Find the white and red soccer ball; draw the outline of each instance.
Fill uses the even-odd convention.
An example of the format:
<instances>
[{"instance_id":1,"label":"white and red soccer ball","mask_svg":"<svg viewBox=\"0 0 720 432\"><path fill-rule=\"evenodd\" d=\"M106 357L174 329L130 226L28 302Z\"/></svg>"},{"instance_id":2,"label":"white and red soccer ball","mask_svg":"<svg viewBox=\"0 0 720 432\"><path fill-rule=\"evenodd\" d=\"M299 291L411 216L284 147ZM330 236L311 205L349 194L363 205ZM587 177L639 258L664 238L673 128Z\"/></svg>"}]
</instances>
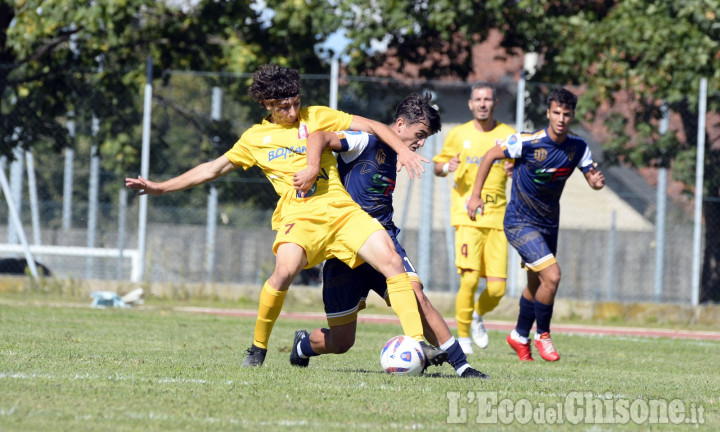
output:
<instances>
[{"instance_id":1,"label":"white and red soccer ball","mask_svg":"<svg viewBox=\"0 0 720 432\"><path fill-rule=\"evenodd\" d=\"M416 376L422 374L425 363L425 359L422 348L417 340L405 335L401 335L392 338L386 342L381 351L380 358L380 362L382 367L387 373L395 375L409 375Z\"/></svg>"}]
</instances>

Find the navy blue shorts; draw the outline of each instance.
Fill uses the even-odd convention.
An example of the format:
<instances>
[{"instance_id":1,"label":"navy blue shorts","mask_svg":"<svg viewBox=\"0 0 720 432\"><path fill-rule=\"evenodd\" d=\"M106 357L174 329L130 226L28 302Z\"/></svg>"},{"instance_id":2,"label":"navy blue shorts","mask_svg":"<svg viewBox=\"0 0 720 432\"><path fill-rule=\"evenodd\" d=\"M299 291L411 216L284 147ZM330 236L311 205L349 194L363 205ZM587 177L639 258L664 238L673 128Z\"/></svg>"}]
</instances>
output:
<instances>
[{"instance_id":1,"label":"navy blue shorts","mask_svg":"<svg viewBox=\"0 0 720 432\"><path fill-rule=\"evenodd\" d=\"M557 249L558 232L544 233L532 226L523 225L525 226L505 227L505 233L509 243L517 250L523 261L523 265L529 269L538 272L557 262L555 257Z\"/></svg>"},{"instance_id":2,"label":"navy blue shorts","mask_svg":"<svg viewBox=\"0 0 720 432\"><path fill-rule=\"evenodd\" d=\"M337 259L331 259L326 261L323 267L323 301L329 326L337 326L346 324L356 320L358 311L364 309L366 305L366 299L370 291L374 291L388 303L386 278L369 264L365 263L353 269ZM404 264L405 270L412 281L420 282L415 270L404 249L396 237L400 229L387 230L394 243L396 250L402 259Z\"/></svg>"}]
</instances>

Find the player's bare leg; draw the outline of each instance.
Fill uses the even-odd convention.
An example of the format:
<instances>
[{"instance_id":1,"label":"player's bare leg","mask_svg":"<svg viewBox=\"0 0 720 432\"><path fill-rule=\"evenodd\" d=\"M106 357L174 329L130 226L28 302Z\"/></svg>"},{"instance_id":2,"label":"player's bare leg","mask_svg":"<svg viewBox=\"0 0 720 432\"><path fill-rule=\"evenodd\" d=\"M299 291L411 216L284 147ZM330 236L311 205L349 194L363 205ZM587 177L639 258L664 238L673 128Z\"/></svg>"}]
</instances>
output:
<instances>
[{"instance_id":1,"label":"player's bare leg","mask_svg":"<svg viewBox=\"0 0 720 432\"><path fill-rule=\"evenodd\" d=\"M301 367L307 367L311 357L326 354L342 354L346 352L354 345L357 325L356 320L349 323L337 326L331 326L329 329L325 328L318 328L314 330L309 334L304 330L295 331L295 336L291 350L290 361L291 365Z\"/></svg>"},{"instance_id":2,"label":"player's bare leg","mask_svg":"<svg viewBox=\"0 0 720 432\"><path fill-rule=\"evenodd\" d=\"M315 329L310 335L310 345L313 351L319 354L341 354L345 353L354 345L357 327L357 320L346 324L337 326L332 326L328 329L322 328Z\"/></svg>"},{"instance_id":3,"label":"player's bare leg","mask_svg":"<svg viewBox=\"0 0 720 432\"><path fill-rule=\"evenodd\" d=\"M423 334L423 328L415 297L411 283L405 271L401 258L395 250L394 244L385 230L373 232L358 251L358 255L382 274L386 278L388 286L388 295L393 309L400 320L405 334L418 340L422 340Z\"/></svg>"},{"instance_id":4,"label":"player's bare leg","mask_svg":"<svg viewBox=\"0 0 720 432\"><path fill-rule=\"evenodd\" d=\"M281 312L285 296L290 285L294 279L307 264L304 248L292 243L284 243L278 246L276 257L276 263L274 271L270 278L265 283L261 291L255 328L253 344L248 350L244 366L260 366L264 361L270 336L275 322Z\"/></svg>"},{"instance_id":5,"label":"player's bare leg","mask_svg":"<svg viewBox=\"0 0 720 432\"><path fill-rule=\"evenodd\" d=\"M433 305L424 293L421 284L417 282L412 282L413 289L415 293L421 314L425 336L430 342L448 353L448 360L455 369L459 376L466 378L489 378L487 375L472 368L468 362L466 356L457 340L452 335L446 321Z\"/></svg>"},{"instance_id":6,"label":"player's bare leg","mask_svg":"<svg viewBox=\"0 0 720 432\"><path fill-rule=\"evenodd\" d=\"M412 282L412 286L416 297L421 316L425 338L432 344L438 346L449 340L452 336L446 322L439 312L434 307L423 291L421 283L416 282Z\"/></svg>"}]
</instances>

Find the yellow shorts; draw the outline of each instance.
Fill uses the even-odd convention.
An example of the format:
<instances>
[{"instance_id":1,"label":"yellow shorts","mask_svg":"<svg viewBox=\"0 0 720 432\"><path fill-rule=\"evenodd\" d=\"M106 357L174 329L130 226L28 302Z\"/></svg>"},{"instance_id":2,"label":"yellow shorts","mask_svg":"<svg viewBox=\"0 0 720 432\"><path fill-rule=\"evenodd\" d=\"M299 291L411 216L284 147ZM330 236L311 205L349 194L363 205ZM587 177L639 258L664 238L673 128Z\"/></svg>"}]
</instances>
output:
<instances>
[{"instance_id":1,"label":"yellow shorts","mask_svg":"<svg viewBox=\"0 0 720 432\"><path fill-rule=\"evenodd\" d=\"M357 255L358 250L373 233L385 229L380 223L365 212L361 207L351 200L341 200L333 202L326 201L321 205L310 200L293 203L293 212L282 219L272 250L276 253L279 245L283 243L293 243L302 247L305 251L308 261L307 269L312 267L330 258L336 258L353 268L365 262Z\"/></svg>"},{"instance_id":2,"label":"yellow shorts","mask_svg":"<svg viewBox=\"0 0 720 432\"><path fill-rule=\"evenodd\" d=\"M482 277L488 277L507 278L507 259L508 241L502 229L484 228L465 226L457 226L455 236L455 264L460 274L463 269L479 271Z\"/></svg>"}]
</instances>

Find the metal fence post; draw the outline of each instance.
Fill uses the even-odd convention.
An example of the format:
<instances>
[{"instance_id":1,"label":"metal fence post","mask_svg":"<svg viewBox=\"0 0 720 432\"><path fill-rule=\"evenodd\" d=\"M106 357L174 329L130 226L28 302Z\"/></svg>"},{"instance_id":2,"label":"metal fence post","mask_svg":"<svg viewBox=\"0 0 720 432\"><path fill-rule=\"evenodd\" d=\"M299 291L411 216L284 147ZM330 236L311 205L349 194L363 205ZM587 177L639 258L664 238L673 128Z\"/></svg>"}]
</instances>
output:
<instances>
[{"instance_id":1,"label":"metal fence post","mask_svg":"<svg viewBox=\"0 0 720 432\"><path fill-rule=\"evenodd\" d=\"M654 294L656 302L661 302L664 289L664 279L663 281L665 250L665 232L667 212L667 181L668 173L666 167L661 167L658 172L658 181L656 195L657 210L656 214L655 249L654 286ZM659 129L659 133L663 135L668 132L669 114L666 104L661 107L663 115L660 122Z\"/></svg>"},{"instance_id":2,"label":"metal fence post","mask_svg":"<svg viewBox=\"0 0 720 432\"><path fill-rule=\"evenodd\" d=\"M703 191L704 169L705 137L705 121L707 106L707 78L702 78L700 82L698 116L697 143L696 170L695 198L694 219L693 244L692 298L692 305L696 307L699 303L699 298L701 275L702 209Z\"/></svg>"},{"instance_id":3,"label":"metal fence post","mask_svg":"<svg viewBox=\"0 0 720 432\"><path fill-rule=\"evenodd\" d=\"M100 160L98 147L96 139L99 128L99 119L93 115L92 122L92 135L93 143L91 147L90 162L90 173L88 194L87 235L87 247L92 248L96 246L96 238L98 211L99 182ZM92 257L88 257L86 263L86 277L92 278L94 274L94 265L95 259Z\"/></svg>"},{"instance_id":4,"label":"metal fence post","mask_svg":"<svg viewBox=\"0 0 720 432\"><path fill-rule=\"evenodd\" d=\"M432 240L432 216L433 198L432 194L433 188L433 176L429 174L425 176L425 181L421 181L421 194L420 213L418 235L418 274L422 273L421 280L425 280L428 285L432 278L432 269L430 257L430 252ZM426 158L431 159L437 137L437 133L427 138L425 144L422 148L423 154ZM416 179L415 182L421 179Z\"/></svg>"},{"instance_id":5,"label":"metal fence post","mask_svg":"<svg viewBox=\"0 0 720 432\"><path fill-rule=\"evenodd\" d=\"M149 174L150 143L151 123L152 94L153 90L152 85L153 67L152 58L148 56L146 65L146 83L144 93L143 128L142 135L141 168L141 174L144 178L148 178ZM138 245L139 262L136 274L134 276L139 280L133 280L133 282L138 282L144 277L145 269L146 236L147 226L147 195L141 195L139 203Z\"/></svg>"},{"instance_id":6,"label":"metal fence post","mask_svg":"<svg viewBox=\"0 0 720 432\"><path fill-rule=\"evenodd\" d=\"M211 283L214 277L212 277L215 264L215 250L216 246L215 242L217 226L218 191L214 183L210 185L210 190L208 195L207 214L206 247L205 283ZM217 121L221 119L222 105L222 91L218 86L212 88L211 111L211 119Z\"/></svg>"},{"instance_id":7,"label":"metal fence post","mask_svg":"<svg viewBox=\"0 0 720 432\"><path fill-rule=\"evenodd\" d=\"M18 144L13 150L14 159L10 165L10 196L14 203L19 218L22 213L22 191L24 164L23 163L23 150L21 144ZM12 218L9 220L8 233L8 243L13 244L18 244L18 231L22 229L20 225L17 225Z\"/></svg>"},{"instance_id":8,"label":"metal fence post","mask_svg":"<svg viewBox=\"0 0 720 432\"><path fill-rule=\"evenodd\" d=\"M118 280L122 279L122 271L123 257L125 245L127 206L127 188L120 188L118 196L118 237L117 246L119 254L117 263L116 276Z\"/></svg>"},{"instance_id":9,"label":"metal fence post","mask_svg":"<svg viewBox=\"0 0 720 432\"><path fill-rule=\"evenodd\" d=\"M74 150L69 147L65 148L64 168L63 191L62 216L62 227L63 231L68 231L71 226L72 191L73 185L73 172ZM74 113L69 111L68 115L69 119L67 123L68 132L71 141L74 141L75 135L75 128Z\"/></svg>"},{"instance_id":10,"label":"metal fence post","mask_svg":"<svg viewBox=\"0 0 720 432\"><path fill-rule=\"evenodd\" d=\"M41 243L40 220L36 176L32 151L25 151L25 158L27 167L28 187L33 233L33 240L35 245L40 245Z\"/></svg>"},{"instance_id":11,"label":"metal fence post","mask_svg":"<svg viewBox=\"0 0 720 432\"><path fill-rule=\"evenodd\" d=\"M614 278L615 272L616 250L617 246L616 238L617 230L616 221L617 213L614 209L611 213L611 218L608 239L608 257L607 280L607 295L606 299L610 301L614 300L614 288L615 282Z\"/></svg>"}]
</instances>

